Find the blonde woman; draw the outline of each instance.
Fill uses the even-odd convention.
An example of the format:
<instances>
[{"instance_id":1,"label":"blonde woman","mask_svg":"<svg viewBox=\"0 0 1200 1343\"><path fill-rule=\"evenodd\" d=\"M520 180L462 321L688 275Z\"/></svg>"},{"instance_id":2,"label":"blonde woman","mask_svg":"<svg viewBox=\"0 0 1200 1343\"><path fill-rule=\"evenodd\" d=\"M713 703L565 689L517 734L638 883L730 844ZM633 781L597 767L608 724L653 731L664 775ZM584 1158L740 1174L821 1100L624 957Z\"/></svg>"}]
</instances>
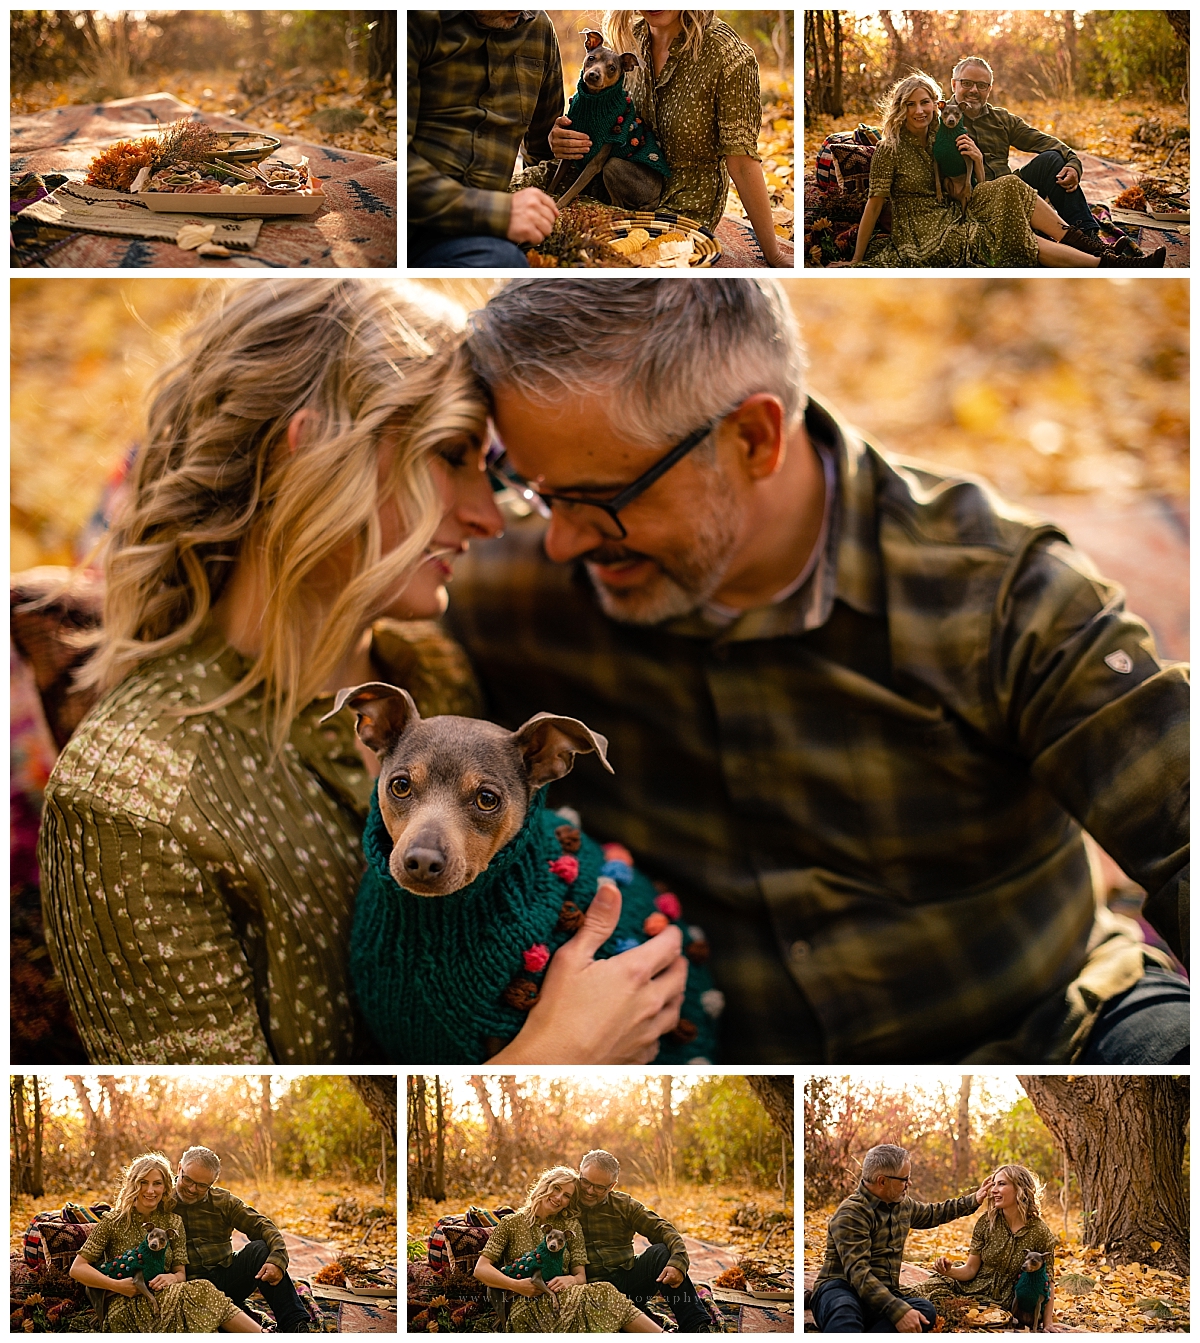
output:
<instances>
[{"instance_id":1,"label":"blonde woman","mask_svg":"<svg viewBox=\"0 0 1200 1343\"><path fill-rule=\"evenodd\" d=\"M654 130L672 171L659 205L715 229L724 211L732 177L768 266L791 266L779 247L757 145L762 116L758 66L752 49L712 11L656 11L606 11L602 22L606 43L619 53L633 52L640 66L626 75L625 82L639 113ZM550 133L550 146L557 158L580 159L589 151L590 137L570 130L570 119L561 116Z\"/></svg>"},{"instance_id":2,"label":"blonde woman","mask_svg":"<svg viewBox=\"0 0 1200 1343\"><path fill-rule=\"evenodd\" d=\"M609 1282L586 1283L586 1253L580 1226L573 1209L579 1175L570 1167L556 1166L540 1174L531 1186L527 1198L517 1212L501 1219L482 1251L475 1268L475 1277L488 1286L516 1293L520 1299L513 1306L508 1327L515 1332L663 1332ZM509 1278L497 1266L509 1264L537 1248L548 1226L561 1228L567 1236L563 1275L546 1282L553 1296L540 1295L530 1279Z\"/></svg>"},{"instance_id":3,"label":"blonde woman","mask_svg":"<svg viewBox=\"0 0 1200 1343\"><path fill-rule=\"evenodd\" d=\"M211 1283L203 1280L186 1281L187 1254L182 1220L171 1210L175 1203L170 1165L160 1153L148 1153L134 1159L122 1174L122 1183L112 1210L101 1217L71 1265L70 1276L85 1286L105 1332L262 1332L259 1326ZM137 1290L132 1278L109 1278L99 1267L136 1248L150 1226L158 1226L168 1232L167 1262L171 1269L148 1280L158 1310Z\"/></svg>"},{"instance_id":4,"label":"blonde woman","mask_svg":"<svg viewBox=\"0 0 1200 1343\"><path fill-rule=\"evenodd\" d=\"M423 662L398 620L439 616L453 562L473 540L502 530L482 461L487 405L460 348L463 316L426 289L365 280L287 279L225 285L151 389L146 436L104 553L105 617L85 678L104 695L65 748L47 785L39 849L48 942L89 1057L104 1063L348 1063L372 1055L354 1017L346 963L352 904L362 868L360 837L375 779L359 750L350 713L319 724L338 688L378 679L409 686L425 713L471 711L470 675L448 642L427 630ZM560 954L543 998L502 1062L615 1062L648 1056L662 983L619 986L609 965L580 956L570 975Z\"/></svg>"},{"instance_id":5,"label":"blonde woman","mask_svg":"<svg viewBox=\"0 0 1200 1343\"><path fill-rule=\"evenodd\" d=\"M1058 242L1069 230L1052 207L1015 173L984 181L983 154L967 134L959 137L958 148L973 163L975 186L965 211L947 195L937 201L932 145L938 129L938 105L943 93L931 76L918 72L894 84L881 103L882 138L871 161L869 196L859 224L853 260L831 264L889 267L1047 266L1069 268L1095 268L1099 266L1162 266L1166 254L1135 258L1096 257ZM873 238L884 203L891 200L892 222L891 237Z\"/></svg>"},{"instance_id":6,"label":"blonde woman","mask_svg":"<svg viewBox=\"0 0 1200 1343\"><path fill-rule=\"evenodd\" d=\"M1012 1310L1015 1285L1021 1273L1026 1252L1033 1250L1046 1256L1045 1264L1050 1288L1042 1316L1044 1331L1055 1331L1052 1324L1054 1296L1053 1259L1056 1237L1041 1217L1042 1184L1036 1174L1022 1165L1011 1164L1000 1167L993 1176L988 1200L990 1205L976 1222L966 1262L954 1266L946 1255L938 1258L934 1265L937 1275L921 1283L922 1293L939 1308L952 1297L968 1297Z\"/></svg>"}]
</instances>

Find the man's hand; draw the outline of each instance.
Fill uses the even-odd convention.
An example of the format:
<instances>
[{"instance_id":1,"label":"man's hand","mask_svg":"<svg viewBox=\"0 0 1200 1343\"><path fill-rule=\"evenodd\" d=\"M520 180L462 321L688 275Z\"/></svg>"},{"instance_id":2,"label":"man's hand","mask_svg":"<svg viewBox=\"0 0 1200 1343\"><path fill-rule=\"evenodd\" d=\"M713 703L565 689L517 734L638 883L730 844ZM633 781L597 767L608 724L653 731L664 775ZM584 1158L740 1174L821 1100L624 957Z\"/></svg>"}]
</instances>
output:
<instances>
[{"instance_id":1,"label":"man's hand","mask_svg":"<svg viewBox=\"0 0 1200 1343\"><path fill-rule=\"evenodd\" d=\"M976 1192L975 1196L977 1204L982 1204L990 1192L993 1182L993 1176L988 1176L983 1182Z\"/></svg>"},{"instance_id":2,"label":"man's hand","mask_svg":"<svg viewBox=\"0 0 1200 1343\"><path fill-rule=\"evenodd\" d=\"M551 959L541 993L519 1035L488 1063L576 1064L650 1063L657 1055L659 1037L677 1026L689 964L681 954L681 930L674 924L638 947L608 959L594 960L597 951L615 930L621 909L621 896L614 884L603 882L588 908L582 927Z\"/></svg>"},{"instance_id":3,"label":"man's hand","mask_svg":"<svg viewBox=\"0 0 1200 1343\"><path fill-rule=\"evenodd\" d=\"M672 1265L667 1265L655 1280L672 1288L679 1287L682 1283L685 1275Z\"/></svg>"},{"instance_id":4,"label":"man's hand","mask_svg":"<svg viewBox=\"0 0 1200 1343\"><path fill-rule=\"evenodd\" d=\"M517 191L512 195L510 220L506 236L511 242L537 244L543 241L551 232L559 212L554 200L539 189L530 187Z\"/></svg>"},{"instance_id":5,"label":"man's hand","mask_svg":"<svg viewBox=\"0 0 1200 1343\"><path fill-rule=\"evenodd\" d=\"M572 124L568 117L562 116L557 119L554 126L549 133L549 142L552 152L557 159L570 160L582 159L592 147L590 137L584 133L567 130Z\"/></svg>"},{"instance_id":6,"label":"man's hand","mask_svg":"<svg viewBox=\"0 0 1200 1343\"><path fill-rule=\"evenodd\" d=\"M270 1285L275 1285L281 1281L283 1274L281 1269L277 1266L269 1262L265 1262L255 1275L255 1279L264 1281Z\"/></svg>"},{"instance_id":7,"label":"man's hand","mask_svg":"<svg viewBox=\"0 0 1200 1343\"><path fill-rule=\"evenodd\" d=\"M1074 167L1067 165L1057 174L1055 181L1067 192L1071 193L1078 189L1079 181L1079 174Z\"/></svg>"},{"instance_id":8,"label":"man's hand","mask_svg":"<svg viewBox=\"0 0 1200 1343\"><path fill-rule=\"evenodd\" d=\"M924 1326L924 1317L915 1308L909 1310L895 1325L896 1331L905 1333L914 1332L923 1332Z\"/></svg>"}]
</instances>

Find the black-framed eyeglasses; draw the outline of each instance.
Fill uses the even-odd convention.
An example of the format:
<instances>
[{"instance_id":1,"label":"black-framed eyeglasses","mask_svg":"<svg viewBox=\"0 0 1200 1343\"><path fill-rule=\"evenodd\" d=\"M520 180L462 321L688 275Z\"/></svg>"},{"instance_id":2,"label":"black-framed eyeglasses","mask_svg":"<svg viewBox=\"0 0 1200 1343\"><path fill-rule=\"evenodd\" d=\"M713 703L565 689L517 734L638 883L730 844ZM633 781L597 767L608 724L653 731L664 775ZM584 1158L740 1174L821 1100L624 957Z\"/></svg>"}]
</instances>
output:
<instances>
[{"instance_id":1,"label":"black-framed eyeglasses","mask_svg":"<svg viewBox=\"0 0 1200 1343\"><path fill-rule=\"evenodd\" d=\"M615 1180L608 1184L602 1185L598 1185L586 1180L580 1175L579 1182L580 1186L589 1193L601 1195L605 1194L611 1190L615 1185Z\"/></svg>"},{"instance_id":2,"label":"black-framed eyeglasses","mask_svg":"<svg viewBox=\"0 0 1200 1343\"><path fill-rule=\"evenodd\" d=\"M511 488L545 518L549 518L552 508L556 507L577 518L585 516L583 510L596 509L608 519L608 524L601 524L592 519L590 524L611 540L624 540L628 532L617 515L710 435L717 426L731 412L726 410L673 446L660 460L609 500L598 500L577 495L542 491L512 470L507 461L507 455L500 442L494 441L486 453L487 468L494 482L502 488ZM610 526L616 526L616 535L611 534Z\"/></svg>"},{"instance_id":3,"label":"black-framed eyeglasses","mask_svg":"<svg viewBox=\"0 0 1200 1343\"><path fill-rule=\"evenodd\" d=\"M965 88L972 89L976 89L980 91L986 91L991 87L992 81L983 82L981 81L958 78L957 82Z\"/></svg>"},{"instance_id":4,"label":"black-framed eyeglasses","mask_svg":"<svg viewBox=\"0 0 1200 1343\"><path fill-rule=\"evenodd\" d=\"M892 1175L888 1174L883 1176L883 1178L900 1182L906 1189L911 1183L911 1177L901 1177L897 1175Z\"/></svg>"},{"instance_id":5,"label":"black-framed eyeglasses","mask_svg":"<svg viewBox=\"0 0 1200 1343\"><path fill-rule=\"evenodd\" d=\"M179 1174L177 1178L177 1183L185 1185L189 1188L205 1194L212 1188L215 1181L205 1184L198 1182L183 1174Z\"/></svg>"}]
</instances>

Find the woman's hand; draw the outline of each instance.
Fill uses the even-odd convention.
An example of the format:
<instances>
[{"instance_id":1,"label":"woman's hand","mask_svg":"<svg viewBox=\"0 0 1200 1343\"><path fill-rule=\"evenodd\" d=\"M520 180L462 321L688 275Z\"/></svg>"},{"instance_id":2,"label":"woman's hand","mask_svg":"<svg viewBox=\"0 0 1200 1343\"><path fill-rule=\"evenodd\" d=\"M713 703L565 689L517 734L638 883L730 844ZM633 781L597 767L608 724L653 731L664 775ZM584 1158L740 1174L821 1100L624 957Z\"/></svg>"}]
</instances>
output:
<instances>
[{"instance_id":1,"label":"woman's hand","mask_svg":"<svg viewBox=\"0 0 1200 1343\"><path fill-rule=\"evenodd\" d=\"M127 1279L108 1279L107 1290L132 1298L138 1296L138 1290L133 1278Z\"/></svg>"},{"instance_id":2,"label":"woman's hand","mask_svg":"<svg viewBox=\"0 0 1200 1343\"><path fill-rule=\"evenodd\" d=\"M949 1257L944 1255L938 1257L933 1264L934 1271L940 1275L947 1276L952 1265L952 1261Z\"/></svg>"},{"instance_id":3,"label":"woman's hand","mask_svg":"<svg viewBox=\"0 0 1200 1343\"><path fill-rule=\"evenodd\" d=\"M156 1276L146 1284L153 1290L162 1291L169 1287L186 1281L186 1268L181 1268L169 1273L165 1272Z\"/></svg>"},{"instance_id":4,"label":"woman's hand","mask_svg":"<svg viewBox=\"0 0 1200 1343\"><path fill-rule=\"evenodd\" d=\"M546 1283L547 1289L553 1292L562 1291L574 1286L578 1285L576 1278L570 1275L562 1275L553 1278Z\"/></svg>"},{"instance_id":5,"label":"woman's hand","mask_svg":"<svg viewBox=\"0 0 1200 1343\"><path fill-rule=\"evenodd\" d=\"M552 151L557 159L568 160L578 160L583 158L591 149L591 138L584 133L568 130L572 123L568 117L562 115L556 121L549 134L549 143Z\"/></svg>"},{"instance_id":6,"label":"woman's hand","mask_svg":"<svg viewBox=\"0 0 1200 1343\"><path fill-rule=\"evenodd\" d=\"M975 164L977 180L981 183L985 177L983 157L982 153L972 138L964 133L957 138L956 146L961 154Z\"/></svg>"},{"instance_id":7,"label":"woman's hand","mask_svg":"<svg viewBox=\"0 0 1200 1343\"><path fill-rule=\"evenodd\" d=\"M511 1043L489 1060L489 1064L510 1063L555 1064L650 1063L657 1055L659 1038L677 1025L689 964L681 954L682 934L674 924L640 946L608 959L597 960L594 955L615 930L621 909L620 891L607 881L601 885L587 911L582 928L552 957L540 995L521 1031Z\"/></svg>"}]
</instances>

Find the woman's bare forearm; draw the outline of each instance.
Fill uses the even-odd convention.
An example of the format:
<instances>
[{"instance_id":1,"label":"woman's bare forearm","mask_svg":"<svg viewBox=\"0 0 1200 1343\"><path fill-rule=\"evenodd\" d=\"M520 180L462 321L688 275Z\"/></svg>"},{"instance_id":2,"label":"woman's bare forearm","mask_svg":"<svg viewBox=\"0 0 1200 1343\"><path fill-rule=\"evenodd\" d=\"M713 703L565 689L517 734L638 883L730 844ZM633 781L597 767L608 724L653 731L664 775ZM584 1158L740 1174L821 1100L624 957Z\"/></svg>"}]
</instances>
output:
<instances>
[{"instance_id":1,"label":"woman's bare forearm","mask_svg":"<svg viewBox=\"0 0 1200 1343\"><path fill-rule=\"evenodd\" d=\"M747 155L730 155L725 162L768 264L780 267L785 264L778 245L767 187L760 162Z\"/></svg>"},{"instance_id":2,"label":"woman's bare forearm","mask_svg":"<svg viewBox=\"0 0 1200 1343\"><path fill-rule=\"evenodd\" d=\"M884 202L884 197L870 197L865 205L858 229L853 261L857 263L863 260L881 214Z\"/></svg>"}]
</instances>

